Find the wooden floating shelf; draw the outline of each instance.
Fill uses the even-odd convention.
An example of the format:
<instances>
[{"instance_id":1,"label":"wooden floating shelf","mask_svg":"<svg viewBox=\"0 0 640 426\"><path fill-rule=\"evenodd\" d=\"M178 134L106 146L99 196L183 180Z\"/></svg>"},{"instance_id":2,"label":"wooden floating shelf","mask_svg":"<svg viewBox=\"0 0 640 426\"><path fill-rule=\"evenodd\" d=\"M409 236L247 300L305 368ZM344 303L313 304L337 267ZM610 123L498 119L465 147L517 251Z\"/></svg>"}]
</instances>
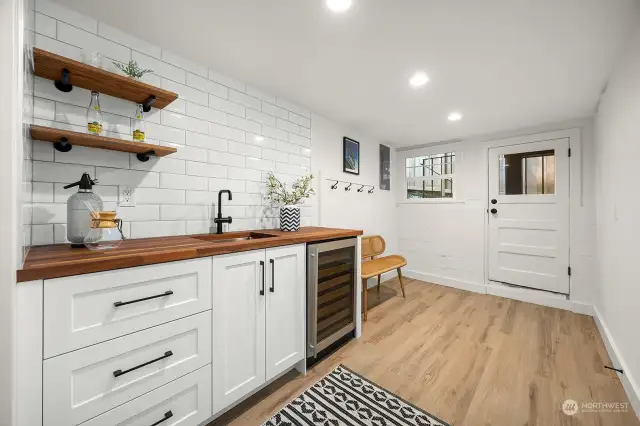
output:
<instances>
[{"instance_id":1,"label":"wooden floating shelf","mask_svg":"<svg viewBox=\"0 0 640 426\"><path fill-rule=\"evenodd\" d=\"M178 98L177 94L142 82L138 80L114 73L61 56L35 47L33 51L35 67L35 75L47 79L56 81L62 79L64 70L68 72L68 84L137 103L146 104L153 96L153 107L162 109ZM55 86L58 87L58 81Z\"/></svg>"},{"instance_id":2,"label":"wooden floating shelf","mask_svg":"<svg viewBox=\"0 0 640 426\"><path fill-rule=\"evenodd\" d=\"M31 125L30 128L32 139L54 143L59 151L65 152L64 148L60 150L60 146L67 147L69 151L73 145L89 147L122 152L135 153L141 161L147 161L149 155L161 157L177 152L176 148L168 147L145 143L128 141L120 139L93 135L86 133L82 133L35 125Z\"/></svg>"}]
</instances>

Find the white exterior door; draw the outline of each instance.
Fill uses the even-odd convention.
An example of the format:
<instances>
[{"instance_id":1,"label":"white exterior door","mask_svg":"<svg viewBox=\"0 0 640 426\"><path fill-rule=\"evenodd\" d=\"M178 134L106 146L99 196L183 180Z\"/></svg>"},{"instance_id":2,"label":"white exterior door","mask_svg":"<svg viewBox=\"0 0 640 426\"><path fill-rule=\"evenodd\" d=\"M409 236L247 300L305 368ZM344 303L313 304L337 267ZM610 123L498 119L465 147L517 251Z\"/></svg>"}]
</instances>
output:
<instances>
[{"instance_id":1,"label":"white exterior door","mask_svg":"<svg viewBox=\"0 0 640 426\"><path fill-rule=\"evenodd\" d=\"M489 280L558 293L569 294L569 139L558 139L489 149Z\"/></svg>"},{"instance_id":2,"label":"white exterior door","mask_svg":"<svg viewBox=\"0 0 640 426\"><path fill-rule=\"evenodd\" d=\"M266 343L266 381L270 380L291 367L305 357L305 305L305 286L305 245L298 245L267 249L266 256L268 264L267 274Z\"/></svg>"},{"instance_id":3,"label":"white exterior door","mask_svg":"<svg viewBox=\"0 0 640 426\"><path fill-rule=\"evenodd\" d=\"M213 374L213 394L214 414L240 399L265 383L265 281L265 250L254 251L213 257L213 354L212 358Z\"/></svg>"}]
</instances>

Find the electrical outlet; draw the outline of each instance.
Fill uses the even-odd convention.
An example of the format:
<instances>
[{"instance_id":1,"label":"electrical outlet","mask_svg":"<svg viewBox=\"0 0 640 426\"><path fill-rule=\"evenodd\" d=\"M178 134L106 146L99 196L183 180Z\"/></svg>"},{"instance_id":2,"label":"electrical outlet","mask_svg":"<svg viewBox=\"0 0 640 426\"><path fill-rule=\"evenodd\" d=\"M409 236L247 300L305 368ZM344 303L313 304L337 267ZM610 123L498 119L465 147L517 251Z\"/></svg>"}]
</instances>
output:
<instances>
[{"instance_id":1,"label":"electrical outlet","mask_svg":"<svg viewBox=\"0 0 640 426\"><path fill-rule=\"evenodd\" d=\"M135 207L134 191L132 187L126 186L120 186L119 202L119 206L124 207Z\"/></svg>"}]
</instances>

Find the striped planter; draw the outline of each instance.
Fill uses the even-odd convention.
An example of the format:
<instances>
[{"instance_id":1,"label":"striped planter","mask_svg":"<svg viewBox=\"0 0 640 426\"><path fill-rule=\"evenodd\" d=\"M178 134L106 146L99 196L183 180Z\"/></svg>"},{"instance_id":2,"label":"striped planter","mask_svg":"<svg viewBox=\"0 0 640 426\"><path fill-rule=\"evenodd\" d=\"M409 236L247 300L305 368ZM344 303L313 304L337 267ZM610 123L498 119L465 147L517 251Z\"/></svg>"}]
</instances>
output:
<instances>
[{"instance_id":1,"label":"striped planter","mask_svg":"<svg viewBox=\"0 0 640 426\"><path fill-rule=\"evenodd\" d=\"M281 231L288 232L294 232L300 230L300 207L293 205L289 205L281 207L280 212L280 227Z\"/></svg>"}]
</instances>

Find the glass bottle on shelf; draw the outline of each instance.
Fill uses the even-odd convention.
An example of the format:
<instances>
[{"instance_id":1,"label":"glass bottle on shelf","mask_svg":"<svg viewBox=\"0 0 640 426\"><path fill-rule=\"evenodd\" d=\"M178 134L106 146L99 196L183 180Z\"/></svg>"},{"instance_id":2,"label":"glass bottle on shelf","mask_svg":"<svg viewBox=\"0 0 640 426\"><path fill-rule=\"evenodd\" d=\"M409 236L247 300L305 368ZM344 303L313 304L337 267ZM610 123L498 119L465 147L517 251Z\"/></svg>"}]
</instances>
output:
<instances>
[{"instance_id":1,"label":"glass bottle on shelf","mask_svg":"<svg viewBox=\"0 0 640 426\"><path fill-rule=\"evenodd\" d=\"M98 135L102 135L102 115L100 106L99 101L99 93L92 90L91 95L91 102L88 109L87 114L87 129L89 134Z\"/></svg>"},{"instance_id":2,"label":"glass bottle on shelf","mask_svg":"<svg viewBox=\"0 0 640 426\"><path fill-rule=\"evenodd\" d=\"M134 118L133 129L133 142L145 142L146 137L145 136L145 126L143 116L143 104L137 104L137 108L136 113Z\"/></svg>"}]
</instances>

